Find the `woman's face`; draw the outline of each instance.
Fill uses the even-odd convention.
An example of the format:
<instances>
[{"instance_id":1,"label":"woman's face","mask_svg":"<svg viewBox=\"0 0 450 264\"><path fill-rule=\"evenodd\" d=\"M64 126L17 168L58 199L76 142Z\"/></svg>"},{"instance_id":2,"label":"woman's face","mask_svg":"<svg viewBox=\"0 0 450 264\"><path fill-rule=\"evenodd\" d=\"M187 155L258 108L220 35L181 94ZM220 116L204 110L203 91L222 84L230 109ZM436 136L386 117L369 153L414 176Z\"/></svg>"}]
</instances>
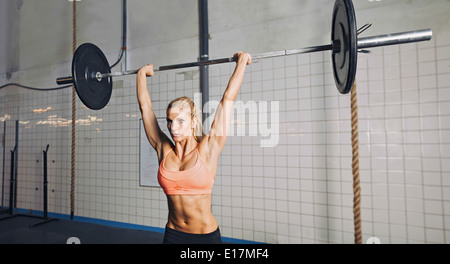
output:
<instances>
[{"instance_id":1,"label":"woman's face","mask_svg":"<svg viewBox=\"0 0 450 264\"><path fill-rule=\"evenodd\" d=\"M167 111L167 126L171 136L174 142L179 142L184 140L188 137L193 136L194 121L192 121L190 108L186 108L181 106L174 106Z\"/></svg>"}]
</instances>

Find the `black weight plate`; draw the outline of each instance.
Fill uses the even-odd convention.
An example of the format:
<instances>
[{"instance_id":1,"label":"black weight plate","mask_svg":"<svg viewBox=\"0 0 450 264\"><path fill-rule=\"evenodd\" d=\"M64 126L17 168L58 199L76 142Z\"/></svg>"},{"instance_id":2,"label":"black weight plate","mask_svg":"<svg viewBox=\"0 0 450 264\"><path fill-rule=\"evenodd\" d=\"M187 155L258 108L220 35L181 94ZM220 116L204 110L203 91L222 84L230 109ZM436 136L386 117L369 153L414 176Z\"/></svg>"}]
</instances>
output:
<instances>
[{"instance_id":1,"label":"black weight plate","mask_svg":"<svg viewBox=\"0 0 450 264\"><path fill-rule=\"evenodd\" d=\"M112 92L112 77L104 78L100 81L95 77L96 72L105 73L110 73L110 66L104 54L96 45L90 43L86 43L79 46L75 52L72 64L72 74L76 91L80 99L84 104L87 107L93 110L99 110L105 107L109 102Z\"/></svg>"},{"instance_id":2,"label":"black weight plate","mask_svg":"<svg viewBox=\"0 0 450 264\"><path fill-rule=\"evenodd\" d=\"M341 94L347 94L350 92L355 80L357 65L357 34L356 17L353 4L351 0L336 0L333 12L332 27L332 43L339 42L340 44L340 51L332 54L333 72L336 85Z\"/></svg>"}]
</instances>

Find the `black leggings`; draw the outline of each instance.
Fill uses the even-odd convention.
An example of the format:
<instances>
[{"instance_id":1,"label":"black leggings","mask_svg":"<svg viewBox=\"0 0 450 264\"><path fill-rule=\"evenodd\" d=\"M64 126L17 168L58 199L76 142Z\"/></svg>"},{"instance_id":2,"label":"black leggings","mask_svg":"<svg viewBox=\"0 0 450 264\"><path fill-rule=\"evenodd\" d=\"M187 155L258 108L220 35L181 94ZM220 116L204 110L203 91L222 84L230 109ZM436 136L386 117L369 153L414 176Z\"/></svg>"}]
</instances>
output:
<instances>
[{"instance_id":1,"label":"black leggings","mask_svg":"<svg viewBox=\"0 0 450 264\"><path fill-rule=\"evenodd\" d=\"M192 234L172 229L166 226L163 244L222 244L220 230L218 227L216 231L208 234Z\"/></svg>"}]
</instances>

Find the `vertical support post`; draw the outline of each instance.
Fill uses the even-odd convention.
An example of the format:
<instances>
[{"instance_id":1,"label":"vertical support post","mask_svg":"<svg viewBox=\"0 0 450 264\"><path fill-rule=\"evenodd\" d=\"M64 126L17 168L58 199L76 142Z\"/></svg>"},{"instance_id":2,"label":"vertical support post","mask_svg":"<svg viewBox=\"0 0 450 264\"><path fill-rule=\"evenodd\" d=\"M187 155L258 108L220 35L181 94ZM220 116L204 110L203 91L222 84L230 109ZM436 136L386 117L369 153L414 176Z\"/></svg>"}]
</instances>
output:
<instances>
[{"instance_id":1,"label":"vertical support post","mask_svg":"<svg viewBox=\"0 0 450 264\"><path fill-rule=\"evenodd\" d=\"M49 146L48 144L47 147L45 151L43 151L43 170L44 180L43 184L44 192L43 197L44 195L44 218L47 219L48 217L48 190L47 171L47 153Z\"/></svg>"},{"instance_id":2,"label":"vertical support post","mask_svg":"<svg viewBox=\"0 0 450 264\"><path fill-rule=\"evenodd\" d=\"M123 37L122 35L123 41L122 50L125 56L124 61L124 67L122 67L122 71L127 71L127 28L127 0L123 0L122 3L122 27Z\"/></svg>"},{"instance_id":3,"label":"vertical support post","mask_svg":"<svg viewBox=\"0 0 450 264\"><path fill-rule=\"evenodd\" d=\"M6 148L5 143L6 145L6 121L3 121L4 126L3 133L2 146L3 144L3 151L2 168L2 192L1 205L3 208L4 202L4 184L5 170Z\"/></svg>"},{"instance_id":4,"label":"vertical support post","mask_svg":"<svg viewBox=\"0 0 450 264\"><path fill-rule=\"evenodd\" d=\"M14 180L14 176L15 166L14 162L15 158L15 152L16 148L13 150L11 150L11 160L10 179L10 184L9 203L9 213L10 217L13 213L14 199L14 185L15 187Z\"/></svg>"},{"instance_id":5,"label":"vertical support post","mask_svg":"<svg viewBox=\"0 0 450 264\"><path fill-rule=\"evenodd\" d=\"M15 140L14 159L14 183L15 181L14 188L14 208L17 208L17 198L18 178L18 160L19 136L19 120L16 120L15 127Z\"/></svg>"},{"instance_id":6,"label":"vertical support post","mask_svg":"<svg viewBox=\"0 0 450 264\"><path fill-rule=\"evenodd\" d=\"M207 0L198 0L199 12L199 32L200 54L199 61L209 61L209 40L208 17L208 7ZM202 112L202 119L204 123L208 115L202 109L209 100L209 66L200 66L200 91L202 95L202 106L199 108Z\"/></svg>"}]
</instances>

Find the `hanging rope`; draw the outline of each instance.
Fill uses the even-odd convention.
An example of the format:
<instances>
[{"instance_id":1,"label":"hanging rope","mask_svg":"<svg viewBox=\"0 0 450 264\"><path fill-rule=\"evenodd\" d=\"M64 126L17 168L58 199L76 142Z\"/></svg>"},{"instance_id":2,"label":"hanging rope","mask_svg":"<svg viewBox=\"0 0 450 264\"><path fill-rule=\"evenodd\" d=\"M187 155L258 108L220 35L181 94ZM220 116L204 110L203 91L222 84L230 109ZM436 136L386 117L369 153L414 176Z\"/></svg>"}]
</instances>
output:
<instances>
[{"instance_id":1,"label":"hanging rope","mask_svg":"<svg viewBox=\"0 0 450 264\"><path fill-rule=\"evenodd\" d=\"M71 192L70 196L71 218L72 220L74 217L75 201L75 135L76 113L76 91L74 85L72 88L72 131L71 154ZM77 41L76 38L77 21L76 20L76 5L77 1L73 1L73 53L75 53Z\"/></svg>"},{"instance_id":2,"label":"hanging rope","mask_svg":"<svg viewBox=\"0 0 450 264\"><path fill-rule=\"evenodd\" d=\"M360 206L361 202L361 196L359 168L359 151L358 118L357 98L356 85L356 81L352 87L351 94L351 115L352 137L352 163L353 181L354 203L353 210L354 214L355 244L362 244L361 218Z\"/></svg>"}]
</instances>

